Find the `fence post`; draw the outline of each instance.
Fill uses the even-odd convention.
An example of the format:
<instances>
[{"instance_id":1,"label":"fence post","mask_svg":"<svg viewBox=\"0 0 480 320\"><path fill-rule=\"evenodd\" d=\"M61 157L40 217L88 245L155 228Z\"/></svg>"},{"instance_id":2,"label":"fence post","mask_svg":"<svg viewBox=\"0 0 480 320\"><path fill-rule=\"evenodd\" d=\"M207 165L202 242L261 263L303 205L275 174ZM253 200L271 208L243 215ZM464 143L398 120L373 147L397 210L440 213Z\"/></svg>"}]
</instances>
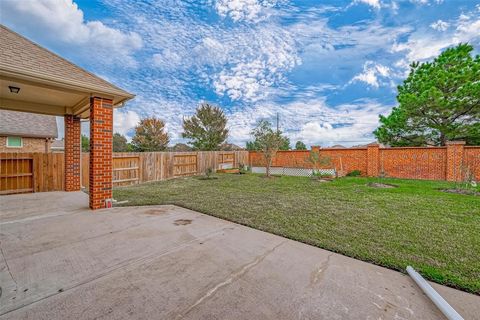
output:
<instances>
[{"instance_id":1,"label":"fence post","mask_svg":"<svg viewBox=\"0 0 480 320\"><path fill-rule=\"evenodd\" d=\"M446 181L462 181L463 175L463 167L462 167L464 152L465 141L450 141L446 143L447 151L446 162Z\"/></svg>"},{"instance_id":2,"label":"fence post","mask_svg":"<svg viewBox=\"0 0 480 320\"><path fill-rule=\"evenodd\" d=\"M380 152L379 148L380 148L379 144L374 143L367 145L367 176L370 177L377 177L379 174L379 170Z\"/></svg>"}]
</instances>

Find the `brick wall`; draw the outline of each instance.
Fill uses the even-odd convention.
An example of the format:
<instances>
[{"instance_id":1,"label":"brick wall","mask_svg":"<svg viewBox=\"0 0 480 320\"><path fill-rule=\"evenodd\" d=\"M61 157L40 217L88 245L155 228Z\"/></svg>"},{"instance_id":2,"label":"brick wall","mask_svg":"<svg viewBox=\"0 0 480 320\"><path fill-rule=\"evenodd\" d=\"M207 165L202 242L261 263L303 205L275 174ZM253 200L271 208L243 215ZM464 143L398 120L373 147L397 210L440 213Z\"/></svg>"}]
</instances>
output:
<instances>
[{"instance_id":1,"label":"brick wall","mask_svg":"<svg viewBox=\"0 0 480 320\"><path fill-rule=\"evenodd\" d=\"M387 177L414 179L458 181L463 179L468 168L474 175L476 180L480 180L480 146L466 146L462 143L453 142L444 147L381 148L377 145L371 145L366 148L356 148L338 149L313 147L312 150L330 158L331 162L330 168L334 168L342 176L354 170L360 170L363 175L376 177L383 172ZM305 168L311 168L311 164L307 161L310 151L279 151L271 164L276 167ZM265 166L262 154L257 152L249 152L249 162L251 166Z\"/></svg>"},{"instance_id":2,"label":"brick wall","mask_svg":"<svg viewBox=\"0 0 480 320\"><path fill-rule=\"evenodd\" d=\"M9 148L5 145L7 145L7 137L0 137L0 152L7 152L11 153L13 152L17 153L18 152L22 153L29 152L50 152L52 141L44 138L28 138L24 137L22 138L23 144L23 148Z\"/></svg>"},{"instance_id":3,"label":"brick wall","mask_svg":"<svg viewBox=\"0 0 480 320\"><path fill-rule=\"evenodd\" d=\"M438 148L386 148L380 149L380 171L384 171L387 176L407 178L408 179L444 180L446 180L446 147L440 147Z\"/></svg>"},{"instance_id":4,"label":"brick wall","mask_svg":"<svg viewBox=\"0 0 480 320\"><path fill-rule=\"evenodd\" d=\"M113 107L112 100L95 97L90 100L90 133L89 184L89 188L90 200L89 205L91 209L105 208L105 199L112 199L112 173L113 151L112 147L113 115Z\"/></svg>"},{"instance_id":5,"label":"brick wall","mask_svg":"<svg viewBox=\"0 0 480 320\"><path fill-rule=\"evenodd\" d=\"M464 146L463 161L463 167L464 171L466 170L470 170L472 174L476 177L477 180L480 180L480 146L466 146L465 148Z\"/></svg>"}]
</instances>

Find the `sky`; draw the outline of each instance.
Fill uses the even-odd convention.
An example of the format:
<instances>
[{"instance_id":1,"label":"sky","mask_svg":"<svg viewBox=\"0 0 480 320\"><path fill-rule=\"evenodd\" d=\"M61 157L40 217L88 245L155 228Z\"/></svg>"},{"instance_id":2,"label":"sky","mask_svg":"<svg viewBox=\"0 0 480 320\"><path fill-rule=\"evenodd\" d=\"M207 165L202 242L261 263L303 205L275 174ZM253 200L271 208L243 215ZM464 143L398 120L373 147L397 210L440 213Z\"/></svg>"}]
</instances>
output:
<instances>
[{"instance_id":1,"label":"sky","mask_svg":"<svg viewBox=\"0 0 480 320\"><path fill-rule=\"evenodd\" d=\"M220 106L228 116L229 142L241 145L251 139L250 132L261 119L275 123L278 113L280 127L293 143L299 139L309 145L328 146L338 144L349 146L375 141L372 131L378 126L378 114L388 114L396 104L396 88L408 74L410 62L431 60L443 50L464 41L473 45L477 54L480 50L480 1L472 0L310 0L165 0L151 1L129 0L0 0L1 23L80 66L135 94L136 98L114 113L114 131L132 137L135 126L142 117L155 116L164 120L173 144L181 141L182 119L192 115L199 103L206 101Z\"/></svg>"}]
</instances>

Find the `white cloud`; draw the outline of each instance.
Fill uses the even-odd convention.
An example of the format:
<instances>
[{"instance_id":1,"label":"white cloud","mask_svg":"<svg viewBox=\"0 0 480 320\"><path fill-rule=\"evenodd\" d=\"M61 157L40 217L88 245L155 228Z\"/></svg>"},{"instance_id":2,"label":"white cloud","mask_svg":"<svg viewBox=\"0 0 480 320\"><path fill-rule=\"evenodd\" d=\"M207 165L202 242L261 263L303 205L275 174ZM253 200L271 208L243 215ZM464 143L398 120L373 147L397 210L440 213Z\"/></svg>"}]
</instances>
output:
<instances>
[{"instance_id":1,"label":"white cloud","mask_svg":"<svg viewBox=\"0 0 480 320\"><path fill-rule=\"evenodd\" d=\"M113 123L114 127L113 129L114 133L119 133L123 135L127 136L129 132L136 126L137 126L140 120L140 116L134 111L130 110L123 111L122 109L114 109L114 119Z\"/></svg>"},{"instance_id":2,"label":"white cloud","mask_svg":"<svg viewBox=\"0 0 480 320\"><path fill-rule=\"evenodd\" d=\"M430 25L431 28L435 30L442 31L446 31L450 25L450 24L442 20L437 20L437 21L431 24Z\"/></svg>"},{"instance_id":3,"label":"white cloud","mask_svg":"<svg viewBox=\"0 0 480 320\"><path fill-rule=\"evenodd\" d=\"M133 32L126 32L110 27L99 21L85 21L83 11L71 0L45 0L27 1L3 0L1 4L2 12L2 23L12 27L16 30L21 30L25 34L58 46L68 46L72 53L78 52L100 60L104 63L114 62L120 63L124 66L132 66L136 64L133 54L142 47L142 40L138 34Z\"/></svg>"},{"instance_id":4,"label":"white cloud","mask_svg":"<svg viewBox=\"0 0 480 320\"><path fill-rule=\"evenodd\" d=\"M362 3L371 6L376 9L380 9L381 5L381 4L380 0L354 0L353 4L354 3Z\"/></svg>"},{"instance_id":5,"label":"white cloud","mask_svg":"<svg viewBox=\"0 0 480 320\"><path fill-rule=\"evenodd\" d=\"M293 37L289 32L272 26L266 26L247 30L237 33L235 39L231 42L223 42L222 46L213 46L212 55L222 62L218 57L220 49L228 63L222 65L219 73L213 76L213 85L218 95L226 95L233 100L241 100L249 102L257 101L267 96L271 87L282 82L284 73L289 71L301 63Z\"/></svg>"},{"instance_id":6,"label":"white cloud","mask_svg":"<svg viewBox=\"0 0 480 320\"><path fill-rule=\"evenodd\" d=\"M293 143L299 139L310 145L332 145L338 143L348 146L370 142L374 139L372 132L378 125L378 115L387 113L391 110L391 106L385 106L373 101L358 101L354 103L334 106L328 106L323 97L295 101L281 105L272 103L258 104L249 108L235 111L229 114L230 141L240 145L251 139L250 133L259 120L265 119L274 124L277 112L280 118L280 128L290 139Z\"/></svg>"},{"instance_id":7,"label":"white cloud","mask_svg":"<svg viewBox=\"0 0 480 320\"><path fill-rule=\"evenodd\" d=\"M392 47L392 52L404 52L407 62L420 61L432 58L439 55L441 51L451 46L467 42L475 46L480 44L480 15L474 12L468 13L462 14L455 20L448 22L451 27L452 25L451 31L445 31L439 34L437 33L433 34L430 32L425 33L421 32L410 35L407 41L402 43L395 43Z\"/></svg>"},{"instance_id":8,"label":"white cloud","mask_svg":"<svg viewBox=\"0 0 480 320\"><path fill-rule=\"evenodd\" d=\"M363 72L353 77L350 83L353 83L358 81L363 82L367 84L376 88L380 87L379 78L388 78L391 72L389 67L376 63L372 61L366 61L363 67Z\"/></svg>"},{"instance_id":9,"label":"white cloud","mask_svg":"<svg viewBox=\"0 0 480 320\"><path fill-rule=\"evenodd\" d=\"M275 6L281 2L283 2L279 0L217 0L215 6L216 9L219 14L224 17L228 16L234 21L258 21L267 18L269 15L267 9Z\"/></svg>"}]
</instances>

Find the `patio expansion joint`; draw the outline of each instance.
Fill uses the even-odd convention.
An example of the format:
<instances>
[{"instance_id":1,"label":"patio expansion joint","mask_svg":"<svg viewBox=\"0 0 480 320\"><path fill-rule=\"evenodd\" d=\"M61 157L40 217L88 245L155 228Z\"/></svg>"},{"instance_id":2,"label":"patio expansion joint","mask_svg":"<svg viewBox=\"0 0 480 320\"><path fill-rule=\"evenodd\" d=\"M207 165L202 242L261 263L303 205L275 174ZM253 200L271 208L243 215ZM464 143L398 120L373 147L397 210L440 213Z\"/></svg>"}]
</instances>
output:
<instances>
[{"instance_id":1,"label":"patio expansion joint","mask_svg":"<svg viewBox=\"0 0 480 320\"><path fill-rule=\"evenodd\" d=\"M144 256L130 261L125 264L120 265L108 270L105 272L70 286L62 288L63 290L50 293L33 301L17 306L4 312L0 312L0 317L28 307L61 294L64 294L72 290L101 280L113 276L117 273L122 271L126 272L132 270L136 267L153 262L155 260L196 244L198 242L203 242L223 233L223 232L230 227L223 227L215 230L204 235L182 243L169 250Z\"/></svg>"},{"instance_id":2,"label":"patio expansion joint","mask_svg":"<svg viewBox=\"0 0 480 320\"><path fill-rule=\"evenodd\" d=\"M15 292L18 288L18 285L10 269L8 262L6 258L2 247L0 242L0 251L2 255L4 261L7 268L7 270L11 278L15 285ZM0 287L0 298L2 295L2 290L3 292L1 285Z\"/></svg>"},{"instance_id":3,"label":"patio expansion joint","mask_svg":"<svg viewBox=\"0 0 480 320\"><path fill-rule=\"evenodd\" d=\"M210 297L214 295L217 291L224 287L228 286L240 279L244 275L263 261L266 257L272 253L279 247L289 240L283 240L272 248L268 250L262 254L258 256L252 261L244 265L236 271L231 274L228 278L221 282L217 284L209 290L181 313L177 315L176 319L182 319L191 311Z\"/></svg>"}]
</instances>

